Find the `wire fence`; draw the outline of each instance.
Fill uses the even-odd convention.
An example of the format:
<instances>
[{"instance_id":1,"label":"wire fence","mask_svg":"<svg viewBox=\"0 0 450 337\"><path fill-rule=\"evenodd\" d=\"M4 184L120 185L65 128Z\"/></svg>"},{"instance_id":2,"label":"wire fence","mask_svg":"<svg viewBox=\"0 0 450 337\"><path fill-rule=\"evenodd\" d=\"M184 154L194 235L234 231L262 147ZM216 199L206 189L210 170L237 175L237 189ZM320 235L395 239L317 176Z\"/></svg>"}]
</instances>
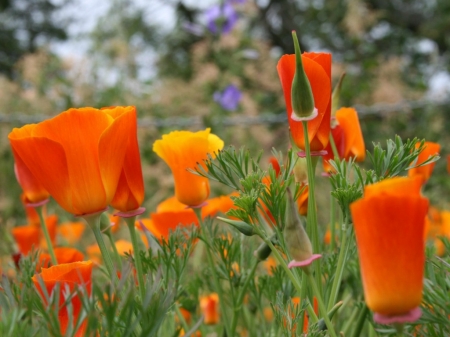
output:
<instances>
[{"instance_id":1,"label":"wire fence","mask_svg":"<svg viewBox=\"0 0 450 337\"><path fill-rule=\"evenodd\" d=\"M358 112L361 120L369 116L377 115L381 116L395 112L400 113L404 113L416 109L422 109L431 106L435 107L440 106L450 105L450 96L440 100L431 100L427 99L404 101L393 103L380 103L369 106L363 105L355 105L354 107ZM286 123L288 118L285 112L284 113L270 114L268 113L255 116L248 116L244 115L238 116L213 117L209 121L210 125L233 126L272 125ZM199 125L204 125L204 119L200 116L192 116L190 117L171 117L165 118L143 117L138 119L139 127L146 128L157 127L189 127ZM11 114L0 114L0 123L7 124L23 124L37 123L49 118L49 116L43 115L29 115L17 113Z\"/></svg>"}]
</instances>

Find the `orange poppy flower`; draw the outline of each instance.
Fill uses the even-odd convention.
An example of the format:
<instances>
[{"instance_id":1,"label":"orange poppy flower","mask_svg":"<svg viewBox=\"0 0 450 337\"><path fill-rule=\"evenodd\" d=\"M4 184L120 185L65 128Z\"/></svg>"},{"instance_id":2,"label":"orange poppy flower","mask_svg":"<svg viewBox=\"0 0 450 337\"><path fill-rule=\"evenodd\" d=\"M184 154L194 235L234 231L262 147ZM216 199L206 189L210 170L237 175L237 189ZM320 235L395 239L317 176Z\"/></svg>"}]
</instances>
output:
<instances>
[{"instance_id":1,"label":"orange poppy flower","mask_svg":"<svg viewBox=\"0 0 450 337\"><path fill-rule=\"evenodd\" d=\"M354 108L341 108L336 113L336 125L331 130L340 159L348 160L354 157L356 161L363 161L365 158L365 146L357 112ZM335 157L331 147L331 143L327 145L327 153L324 157L324 170L329 173L332 169L332 166L327 162Z\"/></svg>"},{"instance_id":2,"label":"orange poppy flower","mask_svg":"<svg viewBox=\"0 0 450 337\"><path fill-rule=\"evenodd\" d=\"M18 156L13 147L13 153L15 161L14 168L16 178L23 191L24 198L23 196L24 203L29 204L38 203L48 199L50 195L37 178L33 174L28 168L21 158L22 157Z\"/></svg>"},{"instance_id":3,"label":"orange poppy flower","mask_svg":"<svg viewBox=\"0 0 450 337\"><path fill-rule=\"evenodd\" d=\"M196 132L184 131L175 131L163 136L161 140L157 140L153 145L153 149L166 163L170 168L174 177L175 183L175 194L179 201L185 205L194 206L200 205L209 197L210 191L209 182L207 178L195 175L187 171L188 168L195 169L199 163L208 158L208 154L212 155L223 148L224 143L220 138L215 135L210 133L210 128L205 130Z\"/></svg>"},{"instance_id":4,"label":"orange poppy flower","mask_svg":"<svg viewBox=\"0 0 450 337\"><path fill-rule=\"evenodd\" d=\"M50 297L57 283L60 285L59 290L59 307L53 310L58 310L58 316L62 335L64 336L71 320L74 325L78 323L78 319L82 308L82 303L79 294L76 290L81 288L86 290L87 296L90 296L91 290L92 266L92 261L84 261L58 265L47 268L42 268L41 274L37 274L32 277L33 282L39 292L44 303L47 305L46 297L41 286L42 281L45 286L47 293ZM74 337L83 337L86 327L86 322L83 322L75 333ZM70 312L67 308L66 298L70 295L70 302L72 306L71 317L68 316ZM67 288L71 292L67 293Z\"/></svg>"},{"instance_id":5,"label":"orange poppy flower","mask_svg":"<svg viewBox=\"0 0 450 337\"><path fill-rule=\"evenodd\" d=\"M135 107L116 107L112 109L101 110L90 108L70 109L53 118L37 124L26 125L21 128L15 128L8 136L14 152L24 163L33 175L59 204L67 211L73 214L80 215L92 213L104 210L111 202L115 194L123 168L125 158L128 147L123 145L129 143L129 139L133 134L136 117Z\"/></svg>"},{"instance_id":6,"label":"orange poppy flower","mask_svg":"<svg viewBox=\"0 0 450 337\"><path fill-rule=\"evenodd\" d=\"M424 234L425 218L428 207L428 200L420 196L421 180L403 177L396 177L365 187L364 197L358 200L350 205L356 236L361 268L362 279L366 302L369 308L377 314L385 316L399 316L406 315L420 305L422 294L423 272L425 259L424 248Z\"/></svg>"},{"instance_id":7,"label":"orange poppy flower","mask_svg":"<svg viewBox=\"0 0 450 337\"><path fill-rule=\"evenodd\" d=\"M220 196L215 198L212 198L207 200L207 204L203 207L202 208L202 218L204 218L209 217L207 216L213 217L219 212L224 214L234 207L234 204L232 198L231 200L231 196L236 196L239 194L237 193L233 193L229 195Z\"/></svg>"},{"instance_id":8,"label":"orange poppy flower","mask_svg":"<svg viewBox=\"0 0 450 337\"><path fill-rule=\"evenodd\" d=\"M69 245L73 245L79 242L83 234L86 227L84 223L82 222L66 222L59 225L57 231L60 236L64 238L64 239Z\"/></svg>"},{"instance_id":9,"label":"orange poppy flower","mask_svg":"<svg viewBox=\"0 0 450 337\"><path fill-rule=\"evenodd\" d=\"M120 177L116 192L112 201L111 204L114 208L122 212L129 212L138 209L142 204L144 197L144 187L141 164L138 141L137 138L137 119L134 118L131 130L129 131L130 135L122 171ZM113 108L109 108L113 111L118 112Z\"/></svg>"},{"instance_id":10,"label":"orange poppy flower","mask_svg":"<svg viewBox=\"0 0 450 337\"><path fill-rule=\"evenodd\" d=\"M219 298L217 294L216 293L212 293L212 294L200 297L200 309L202 313L204 316L204 324L211 325L217 324L219 321L219 313L218 308Z\"/></svg>"},{"instance_id":11,"label":"orange poppy flower","mask_svg":"<svg viewBox=\"0 0 450 337\"><path fill-rule=\"evenodd\" d=\"M122 239L117 241L116 240L115 245L117 250L120 255L125 255L125 253L132 254L133 252L133 247L131 242Z\"/></svg>"},{"instance_id":12,"label":"orange poppy flower","mask_svg":"<svg viewBox=\"0 0 450 337\"><path fill-rule=\"evenodd\" d=\"M308 133L311 151L319 151L325 149L329 140L331 109L331 54L327 53L303 53L301 56L304 69L310 83L314 99L315 108L318 110L318 116L308 122ZM291 116L292 112L291 90L296 68L295 53L288 55L283 55L279 61L277 67L278 74L282 85L286 105L289 124L292 137L297 146L304 150L305 148L303 127L301 122L294 121Z\"/></svg>"},{"instance_id":13,"label":"orange poppy flower","mask_svg":"<svg viewBox=\"0 0 450 337\"><path fill-rule=\"evenodd\" d=\"M86 253L90 260L95 264L100 265L102 262L102 257L100 249L98 245L98 244L95 243L86 247Z\"/></svg>"},{"instance_id":14,"label":"orange poppy flower","mask_svg":"<svg viewBox=\"0 0 450 337\"><path fill-rule=\"evenodd\" d=\"M35 249L42 248L46 248L47 246L43 233L41 228L33 225L27 225L25 226L14 227L12 230L12 234L18 246L19 250L21 254L26 255L30 252L33 246ZM46 218L46 223L47 229L49 233L51 241L54 243L56 238L56 234L57 216L53 215Z\"/></svg>"},{"instance_id":15,"label":"orange poppy flower","mask_svg":"<svg viewBox=\"0 0 450 337\"><path fill-rule=\"evenodd\" d=\"M447 155L447 171L450 175L450 155Z\"/></svg>"},{"instance_id":16,"label":"orange poppy flower","mask_svg":"<svg viewBox=\"0 0 450 337\"><path fill-rule=\"evenodd\" d=\"M55 256L58 264L64 264L83 261L85 255L78 250L74 248L68 247L59 247L54 249ZM41 253L39 257L39 261L38 265L37 270L39 270L43 267L47 268L52 265L50 255L46 253Z\"/></svg>"},{"instance_id":17,"label":"orange poppy flower","mask_svg":"<svg viewBox=\"0 0 450 337\"><path fill-rule=\"evenodd\" d=\"M408 177L416 176L420 176L424 184L428 179L429 179L433 171L435 164L435 162L419 167L410 169L408 172ZM439 154L440 149L440 145L436 143L430 142L426 142L423 151L419 155L415 166L420 164L427 160L430 156L434 155ZM416 147L417 149L421 143L416 143Z\"/></svg>"},{"instance_id":18,"label":"orange poppy flower","mask_svg":"<svg viewBox=\"0 0 450 337\"><path fill-rule=\"evenodd\" d=\"M169 235L170 231L175 231L178 226L190 226L193 224L198 225L198 220L193 210L188 208L175 197L171 197L160 203L157 207L155 212L151 214L151 219L144 219L140 220L145 227L156 237L159 239L167 239ZM138 221L136 225L138 229L142 230Z\"/></svg>"}]
</instances>

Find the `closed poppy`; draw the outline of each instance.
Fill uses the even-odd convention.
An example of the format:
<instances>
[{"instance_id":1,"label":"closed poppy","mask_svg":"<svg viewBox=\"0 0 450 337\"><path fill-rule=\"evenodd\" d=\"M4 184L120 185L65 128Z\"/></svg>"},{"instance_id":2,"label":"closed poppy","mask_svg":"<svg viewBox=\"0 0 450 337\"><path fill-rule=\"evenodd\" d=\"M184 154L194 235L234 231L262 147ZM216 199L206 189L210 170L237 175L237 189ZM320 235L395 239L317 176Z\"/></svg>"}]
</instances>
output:
<instances>
[{"instance_id":1,"label":"closed poppy","mask_svg":"<svg viewBox=\"0 0 450 337\"><path fill-rule=\"evenodd\" d=\"M58 315L62 335L65 335L66 331L69 326L69 322L75 325L78 321L82 307L82 303L78 289L85 289L87 296L90 296L91 290L92 267L93 265L91 261L84 261L58 265L47 268L42 268L41 273L33 276L32 281L39 292L44 303L48 304L46 299L45 292L51 296L57 284L59 284L59 297ZM76 337L83 337L86 327L86 321L77 326L79 326L74 335ZM72 307L69 311L67 307L69 301ZM65 300L70 295L70 301ZM45 290L41 287L45 285Z\"/></svg>"},{"instance_id":2,"label":"closed poppy","mask_svg":"<svg viewBox=\"0 0 450 337\"><path fill-rule=\"evenodd\" d=\"M308 122L308 134L311 151L320 151L325 149L329 141L331 109L331 54L327 53L303 53L301 56L304 70L309 81L314 99L314 105L318 112L318 116ZM296 63L295 54L291 54L282 56L278 63L277 68L278 73L283 89L291 135L296 145L305 151L304 132L301 121L294 121L292 118L292 83L296 69Z\"/></svg>"},{"instance_id":3,"label":"closed poppy","mask_svg":"<svg viewBox=\"0 0 450 337\"><path fill-rule=\"evenodd\" d=\"M333 124L331 131L339 155L339 159L343 159L348 160L353 157L357 161L363 161L365 158L365 146L357 112L354 108L341 108L336 113L336 118ZM324 157L324 168L327 173L332 170L331 165L327 162L335 157L331 147L331 143L327 145L327 153Z\"/></svg>"},{"instance_id":4,"label":"closed poppy","mask_svg":"<svg viewBox=\"0 0 450 337\"><path fill-rule=\"evenodd\" d=\"M16 178L23 191L23 200L25 204L32 204L41 202L49 198L49 194L38 179L36 178L23 161L20 156L17 155L13 147L13 153L15 161L14 168Z\"/></svg>"},{"instance_id":5,"label":"closed poppy","mask_svg":"<svg viewBox=\"0 0 450 337\"><path fill-rule=\"evenodd\" d=\"M216 293L212 293L212 294L200 297L200 307L201 311L204 316L204 324L211 325L217 324L219 321L219 317L220 319L218 308L219 298L217 294Z\"/></svg>"},{"instance_id":6,"label":"closed poppy","mask_svg":"<svg viewBox=\"0 0 450 337\"><path fill-rule=\"evenodd\" d=\"M423 151L419 155L417 161L414 166L419 165L426 161L429 157L434 155L438 155L440 150L440 145L436 143L432 142L426 142ZM408 176L412 177L413 176L419 176L422 178L422 182L425 183L430 177L433 171L435 164L435 162L419 167L413 168L408 171ZM416 148L420 147L420 143L416 143Z\"/></svg>"},{"instance_id":7,"label":"closed poppy","mask_svg":"<svg viewBox=\"0 0 450 337\"><path fill-rule=\"evenodd\" d=\"M195 169L198 163L201 164L203 160L207 159L209 155L214 156L215 153L223 148L224 143L220 138L210 132L209 128L203 131L194 132L186 131L175 131L163 136L161 140L157 140L153 145L153 149L167 164L171 168L175 183L175 194L179 201L185 205L194 206L200 205L209 197L210 191L209 182L207 178L195 175L189 172L188 169Z\"/></svg>"},{"instance_id":8,"label":"closed poppy","mask_svg":"<svg viewBox=\"0 0 450 337\"><path fill-rule=\"evenodd\" d=\"M142 204L144 197L144 187L139 148L137 137L137 119L134 117L131 130L129 132L129 138L126 153L122 170L116 192L112 201L111 204L114 208L122 212L128 212L138 209ZM102 111L108 110L117 114L119 112L113 108L106 108Z\"/></svg>"},{"instance_id":9,"label":"closed poppy","mask_svg":"<svg viewBox=\"0 0 450 337\"><path fill-rule=\"evenodd\" d=\"M356 235L365 299L368 307L380 317L404 317L417 311L422 299L423 275L425 258L424 249L424 234L425 218L428 207L428 200L420 195L421 180L403 177L397 177L366 186L363 197L350 205Z\"/></svg>"},{"instance_id":10,"label":"closed poppy","mask_svg":"<svg viewBox=\"0 0 450 337\"><path fill-rule=\"evenodd\" d=\"M21 128L15 128L8 136L14 152L24 163L33 175L59 204L63 208L72 214L81 215L101 211L110 204L115 194L122 171L130 137L135 131L136 112L134 107L116 107L112 109L101 110L90 108L70 109L53 118L37 124L26 125Z\"/></svg>"},{"instance_id":11,"label":"closed poppy","mask_svg":"<svg viewBox=\"0 0 450 337\"><path fill-rule=\"evenodd\" d=\"M78 243L80 240L86 227L84 223L82 222L66 222L59 225L57 231L60 236L63 237L66 242L71 245Z\"/></svg>"}]
</instances>

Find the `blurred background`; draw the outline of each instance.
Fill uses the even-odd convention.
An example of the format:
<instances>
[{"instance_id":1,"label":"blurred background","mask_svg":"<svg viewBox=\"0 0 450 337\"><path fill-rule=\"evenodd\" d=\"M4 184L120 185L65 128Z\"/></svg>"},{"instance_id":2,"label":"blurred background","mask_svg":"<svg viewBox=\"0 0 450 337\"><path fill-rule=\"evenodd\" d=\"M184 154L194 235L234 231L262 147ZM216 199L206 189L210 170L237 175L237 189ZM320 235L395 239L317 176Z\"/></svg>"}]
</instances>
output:
<instances>
[{"instance_id":1,"label":"blurred background","mask_svg":"<svg viewBox=\"0 0 450 337\"><path fill-rule=\"evenodd\" d=\"M442 158L438 163L425 191L433 204L441 208L449 208L450 184L445 157L449 153L450 105L450 2L446 0L349 0L345 1L305 0L184 0L0 0L0 226L24 222L25 214L19 198L21 191L14 178L13 161L7 137L12 128L49 118L71 107L126 105L136 105L139 116L139 135L146 186L146 206L148 211L174 191L169 169L152 151L152 143L163 134L176 129L200 130L209 127L229 145L246 146L254 156L263 151L262 166L267 166L272 147L285 152L289 143L284 100L276 69L278 58L285 53L293 53L291 30L297 30L303 51L324 51L333 53L333 86L342 73L346 72L340 102L342 106L354 106L359 112L367 149L373 149L372 142L382 142L398 133L403 139L417 137L440 143ZM231 192L213 184L212 196Z\"/></svg>"}]
</instances>

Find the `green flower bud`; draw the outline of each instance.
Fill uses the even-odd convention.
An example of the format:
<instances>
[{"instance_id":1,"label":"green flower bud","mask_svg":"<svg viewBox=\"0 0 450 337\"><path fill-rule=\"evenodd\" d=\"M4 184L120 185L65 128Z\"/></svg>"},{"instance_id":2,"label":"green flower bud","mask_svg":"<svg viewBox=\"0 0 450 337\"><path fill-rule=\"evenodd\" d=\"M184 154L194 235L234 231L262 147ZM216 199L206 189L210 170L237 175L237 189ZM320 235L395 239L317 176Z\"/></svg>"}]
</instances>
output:
<instances>
[{"instance_id":1,"label":"green flower bud","mask_svg":"<svg viewBox=\"0 0 450 337\"><path fill-rule=\"evenodd\" d=\"M314 99L310 83L304 70L301 55L301 51L295 30L292 34L294 42L296 61L296 71L293 79L291 91L292 109L293 107L291 118L297 121L314 118L318 113L314 105Z\"/></svg>"},{"instance_id":2,"label":"green flower bud","mask_svg":"<svg viewBox=\"0 0 450 337\"><path fill-rule=\"evenodd\" d=\"M255 234L252 226L242 221L238 221L220 217L217 217L217 219L222 221L232 226L238 230L238 231L247 236L252 236Z\"/></svg>"},{"instance_id":3,"label":"green flower bud","mask_svg":"<svg viewBox=\"0 0 450 337\"><path fill-rule=\"evenodd\" d=\"M264 242L262 242L259 247L255 250L254 255L255 256L261 261L265 260L269 257L271 253L271 249L269 245L268 245ZM276 244L277 240L277 237L275 233L270 239L270 241L274 244Z\"/></svg>"}]
</instances>

